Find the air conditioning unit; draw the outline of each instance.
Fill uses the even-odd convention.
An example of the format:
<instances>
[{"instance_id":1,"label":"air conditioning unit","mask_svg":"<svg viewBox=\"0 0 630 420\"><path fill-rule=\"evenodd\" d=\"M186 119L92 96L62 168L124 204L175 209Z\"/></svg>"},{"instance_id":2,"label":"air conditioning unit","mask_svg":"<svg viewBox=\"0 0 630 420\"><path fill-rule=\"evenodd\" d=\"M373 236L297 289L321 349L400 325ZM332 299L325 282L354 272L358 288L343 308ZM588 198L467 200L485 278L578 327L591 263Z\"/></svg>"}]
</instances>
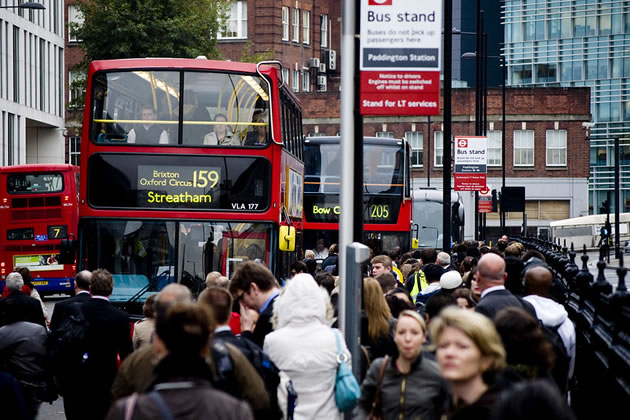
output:
<instances>
[{"instance_id":1,"label":"air conditioning unit","mask_svg":"<svg viewBox=\"0 0 630 420\"><path fill-rule=\"evenodd\" d=\"M328 53L328 68L331 70L336 70L337 66L336 65L336 51L334 50L329 50Z\"/></svg>"},{"instance_id":2,"label":"air conditioning unit","mask_svg":"<svg viewBox=\"0 0 630 420\"><path fill-rule=\"evenodd\" d=\"M320 65L320 59L318 58L311 58L309 61L309 67L314 68L318 68Z\"/></svg>"},{"instance_id":3,"label":"air conditioning unit","mask_svg":"<svg viewBox=\"0 0 630 420\"><path fill-rule=\"evenodd\" d=\"M317 82L318 86L326 86L327 84L327 77L324 75L321 75L317 76Z\"/></svg>"},{"instance_id":4,"label":"air conditioning unit","mask_svg":"<svg viewBox=\"0 0 630 420\"><path fill-rule=\"evenodd\" d=\"M324 63L320 63L319 66L319 72L322 73L326 73L326 64Z\"/></svg>"}]
</instances>

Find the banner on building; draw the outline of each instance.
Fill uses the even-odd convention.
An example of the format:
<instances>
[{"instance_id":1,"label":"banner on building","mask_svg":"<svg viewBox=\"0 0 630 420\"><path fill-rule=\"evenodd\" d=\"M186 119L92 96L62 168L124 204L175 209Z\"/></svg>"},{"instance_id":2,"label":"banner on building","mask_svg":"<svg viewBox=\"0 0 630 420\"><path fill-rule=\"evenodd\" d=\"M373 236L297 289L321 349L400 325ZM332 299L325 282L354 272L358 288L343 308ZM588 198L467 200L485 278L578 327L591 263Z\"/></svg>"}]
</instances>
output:
<instances>
[{"instance_id":1,"label":"banner on building","mask_svg":"<svg viewBox=\"0 0 630 420\"><path fill-rule=\"evenodd\" d=\"M360 112L364 115L439 115L441 40L442 24L442 0L419 1L415 0L361 0L360 63Z\"/></svg>"},{"instance_id":2,"label":"banner on building","mask_svg":"<svg viewBox=\"0 0 630 420\"><path fill-rule=\"evenodd\" d=\"M474 136L470 137L455 137L454 170L454 189L457 191L484 191L488 189L486 184L487 172L487 137Z\"/></svg>"}]
</instances>

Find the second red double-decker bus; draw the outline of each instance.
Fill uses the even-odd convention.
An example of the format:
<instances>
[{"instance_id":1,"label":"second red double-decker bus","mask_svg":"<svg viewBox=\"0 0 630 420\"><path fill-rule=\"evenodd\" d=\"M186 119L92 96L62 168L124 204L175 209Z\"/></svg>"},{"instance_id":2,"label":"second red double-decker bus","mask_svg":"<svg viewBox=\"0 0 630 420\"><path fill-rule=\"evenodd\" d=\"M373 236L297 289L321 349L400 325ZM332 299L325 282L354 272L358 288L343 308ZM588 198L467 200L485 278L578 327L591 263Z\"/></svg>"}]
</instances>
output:
<instances>
[{"instance_id":1,"label":"second red double-decker bus","mask_svg":"<svg viewBox=\"0 0 630 420\"><path fill-rule=\"evenodd\" d=\"M303 181L301 109L298 101L277 76L281 73L273 64L222 62L203 59L130 59L92 62L89 69L81 155L81 173L84 180L80 193L79 266L88 269L105 268L114 274L115 284L112 302L141 302L151 293L174 281L188 285L195 291L203 288L206 275L214 270L229 278L242 261L255 261L266 265L279 277L286 274L298 251L290 251L297 240L285 233L287 225L301 230Z\"/></svg>"},{"instance_id":2,"label":"second red double-decker bus","mask_svg":"<svg viewBox=\"0 0 630 420\"><path fill-rule=\"evenodd\" d=\"M395 247L400 247L403 252L409 249L410 241L412 203L410 194L409 145L405 139L364 137L364 177L363 192L364 204L363 211L365 244L372 248L376 255L382 252L391 250ZM307 137L304 142L305 184L304 204L305 210L304 233L304 249L314 249L321 238L327 246L338 242L338 228L340 209L340 137L325 137Z\"/></svg>"},{"instance_id":3,"label":"second red double-decker bus","mask_svg":"<svg viewBox=\"0 0 630 420\"><path fill-rule=\"evenodd\" d=\"M59 261L59 256L61 241L69 236L75 236L77 231L78 209L77 201L78 195L79 168L71 165L57 164L28 164L0 168L0 288L4 288L4 283L7 274L21 267L26 267L31 271L33 283L41 294L72 293L75 268L75 264L64 264Z\"/></svg>"}]
</instances>

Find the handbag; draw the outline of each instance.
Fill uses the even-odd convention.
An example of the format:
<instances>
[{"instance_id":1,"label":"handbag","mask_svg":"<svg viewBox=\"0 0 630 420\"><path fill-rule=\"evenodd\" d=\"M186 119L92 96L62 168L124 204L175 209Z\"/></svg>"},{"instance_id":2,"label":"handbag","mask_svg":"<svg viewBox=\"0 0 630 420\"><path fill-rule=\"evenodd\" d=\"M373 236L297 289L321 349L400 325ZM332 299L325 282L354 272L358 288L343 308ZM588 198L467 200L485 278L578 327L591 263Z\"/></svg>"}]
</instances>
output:
<instances>
[{"instance_id":1,"label":"handbag","mask_svg":"<svg viewBox=\"0 0 630 420\"><path fill-rule=\"evenodd\" d=\"M335 382L335 400L337 407L342 413L353 409L361 395L360 387L356 379L347 363L348 358L343 351L340 340L340 332L338 331L333 331L335 335L337 344L337 357L338 367Z\"/></svg>"},{"instance_id":2,"label":"handbag","mask_svg":"<svg viewBox=\"0 0 630 420\"><path fill-rule=\"evenodd\" d=\"M382 420L382 397L381 386L383 379L386 367L389 362L389 356L386 355L382 364L379 370L377 381L376 389L372 406L371 410L366 420Z\"/></svg>"}]
</instances>

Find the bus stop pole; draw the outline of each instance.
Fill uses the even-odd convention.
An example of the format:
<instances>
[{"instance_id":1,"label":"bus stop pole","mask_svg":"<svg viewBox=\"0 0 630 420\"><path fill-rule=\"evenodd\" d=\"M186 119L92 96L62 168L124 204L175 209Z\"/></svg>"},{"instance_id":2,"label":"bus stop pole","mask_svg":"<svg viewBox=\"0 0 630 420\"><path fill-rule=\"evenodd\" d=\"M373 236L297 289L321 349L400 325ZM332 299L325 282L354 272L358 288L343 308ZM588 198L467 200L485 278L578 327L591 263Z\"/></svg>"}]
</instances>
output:
<instances>
[{"instance_id":1,"label":"bus stop pole","mask_svg":"<svg viewBox=\"0 0 630 420\"><path fill-rule=\"evenodd\" d=\"M346 277L347 247L353 242L354 186L354 161L353 157L355 132L354 117L355 86L353 81L355 73L355 48L356 20L358 13L355 0L343 0L342 9L342 16L341 59L340 126L341 139L340 143L341 163L341 179L340 202L341 210L339 228L339 247L340 251L338 265L340 275L339 318L338 325L343 329L346 337L346 342L350 344L346 331L347 309L345 304L348 294L352 292L348 288Z\"/></svg>"},{"instance_id":2,"label":"bus stop pole","mask_svg":"<svg viewBox=\"0 0 630 420\"><path fill-rule=\"evenodd\" d=\"M352 369L357 379L361 378L360 324L360 320L362 293L362 269L363 265L369 258L369 247L358 242L354 242L346 247L347 264L346 262L345 280L342 287L345 287L345 300L341 301L341 305L345 305L346 316L343 322L338 324L343 330L345 335L348 348L352 356Z\"/></svg>"}]
</instances>

